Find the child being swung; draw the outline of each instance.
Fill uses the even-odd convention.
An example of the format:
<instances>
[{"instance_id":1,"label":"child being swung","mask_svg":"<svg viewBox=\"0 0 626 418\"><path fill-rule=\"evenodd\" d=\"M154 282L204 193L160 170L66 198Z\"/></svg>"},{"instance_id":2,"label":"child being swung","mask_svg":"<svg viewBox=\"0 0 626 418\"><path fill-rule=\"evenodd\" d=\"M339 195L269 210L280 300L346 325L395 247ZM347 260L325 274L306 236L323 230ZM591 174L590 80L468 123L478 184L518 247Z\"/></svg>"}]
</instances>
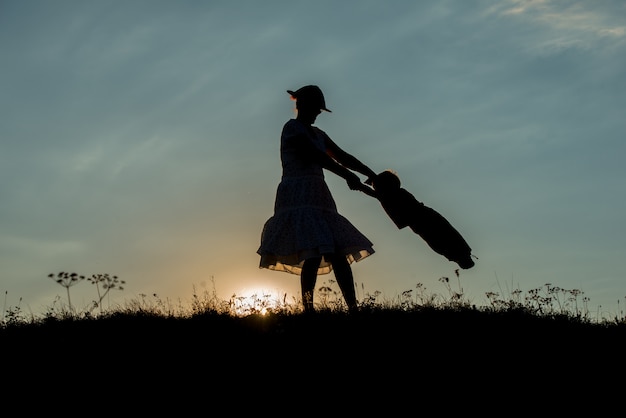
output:
<instances>
[{"instance_id":1,"label":"child being swung","mask_svg":"<svg viewBox=\"0 0 626 418\"><path fill-rule=\"evenodd\" d=\"M373 178L367 179L374 189L374 193L368 193L377 198L387 214L399 229L409 227L425 241L437 253L456 263L463 269L469 269L475 265L470 247L460 233L438 212L419 201L409 192L401 186L401 182L397 174L389 169L380 173Z\"/></svg>"}]
</instances>

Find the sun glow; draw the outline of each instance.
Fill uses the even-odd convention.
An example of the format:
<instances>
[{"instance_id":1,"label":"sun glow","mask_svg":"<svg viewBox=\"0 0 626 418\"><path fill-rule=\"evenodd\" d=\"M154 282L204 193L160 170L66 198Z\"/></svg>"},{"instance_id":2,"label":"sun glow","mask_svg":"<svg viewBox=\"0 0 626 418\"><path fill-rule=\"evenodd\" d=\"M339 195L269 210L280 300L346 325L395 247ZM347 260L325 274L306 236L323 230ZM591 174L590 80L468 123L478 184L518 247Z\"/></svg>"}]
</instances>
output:
<instances>
[{"instance_id":1,"label":"sun glow","mask_svg":"<svg viewBox=\"0 0 626 418\"><path fill-rule=\"evenodd\" d=\"M272 312L286 309L288 307L287 298L287 293L279 291L271 291L258 287L256 288L246 288L237 294L233 294L230 299L231 307L235 314L242 316L253 314L267 315Z\"/></svg>"}]
</instances>

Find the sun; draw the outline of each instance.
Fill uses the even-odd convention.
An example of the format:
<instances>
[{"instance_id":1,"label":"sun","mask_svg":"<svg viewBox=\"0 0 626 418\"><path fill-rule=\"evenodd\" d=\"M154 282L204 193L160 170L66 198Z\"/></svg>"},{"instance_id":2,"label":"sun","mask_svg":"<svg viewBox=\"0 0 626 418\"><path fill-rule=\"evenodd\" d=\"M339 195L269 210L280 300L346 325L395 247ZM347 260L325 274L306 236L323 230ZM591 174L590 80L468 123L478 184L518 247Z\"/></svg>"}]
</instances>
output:
<instances>
[{"instance_id":1,"label":"sun","mask_svg":"<svg viewBox=\"0 0 626 418\"><path fill-rule=\"evenodd\" d=\"M244 316L252 314L256 314L264 316L272 312L282 309L286 307L286 293L277 290L271 291L261 287L251 287L243 289L241 292L234 294L231 298L231 302L235 315Z\"/></svg>"}]
</instances>

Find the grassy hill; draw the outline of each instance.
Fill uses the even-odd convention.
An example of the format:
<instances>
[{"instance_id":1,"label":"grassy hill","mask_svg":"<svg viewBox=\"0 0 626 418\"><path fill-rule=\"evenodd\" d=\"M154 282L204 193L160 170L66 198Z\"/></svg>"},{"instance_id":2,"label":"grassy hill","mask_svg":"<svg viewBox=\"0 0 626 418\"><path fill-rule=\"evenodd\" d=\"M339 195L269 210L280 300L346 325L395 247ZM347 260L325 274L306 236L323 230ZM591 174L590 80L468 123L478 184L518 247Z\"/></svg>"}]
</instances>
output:
<instances>
[{"instance_id":1,"label":"grassy hill","mask_svg":"<svg viewBox=\"0 0 626 418\"><path fill-rule=\"evenodd\" d=\"M393 416L416 413L431 415L490 411L496 406L509 408L496 416L518 415L530 409L555 412L576 409L580 401L596 403L596 412L620 398L626 364L623 353L626 340L625 320L593 321L570 304L556 305L551 299L494 301L490 307L476 307L464 301L461 294L443 299L431 298L389 304L366 298L357 313L347 313L339 300L323 298L317 313L305 315L297 304L269 305L260 298L247 305L236 304L237 300L221 301L213 295L197 298L188 311L174 311L159 303L151 305L139 300L114 309L73 312L68 307L26 320L14 310L4 314L1 330L5 406L15 399L8 394L17 389L52 401L76 397L111 412L116 398L125 398L137 413L163 413L165 408L175 408L177 416L226 408L235 414L277 408L277 415L339 413Z\"/></svg>"}]
</instances>

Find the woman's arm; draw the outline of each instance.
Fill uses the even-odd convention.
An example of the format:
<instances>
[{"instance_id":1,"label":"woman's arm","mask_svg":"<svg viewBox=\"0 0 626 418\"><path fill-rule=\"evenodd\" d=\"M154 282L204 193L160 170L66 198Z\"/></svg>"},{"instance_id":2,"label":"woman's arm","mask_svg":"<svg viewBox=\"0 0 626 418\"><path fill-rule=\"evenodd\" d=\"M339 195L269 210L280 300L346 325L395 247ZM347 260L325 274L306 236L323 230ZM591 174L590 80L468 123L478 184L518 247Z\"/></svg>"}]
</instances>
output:
<instances>
[{"instance_id":1,"label":"woman's arm","mask_svg":"<svg viewBox=\"0 0 626 418\"><path fill-rule=\"evenodd\" d=\"M318 134L323 135L325 148L325 152L321 149L313 145L305 131L294 135L298 137L294 142L301 158L316 162L329 171L345 179L348 185L351 190L360 190L370 195L374 195L372 188L367 186L361 182L361 180L352 170L368 176L368 180L374 177L375 173L357 159L344 151L335 144L323 131L314 128Z\"/></svg>"},{"instance_id":2,"label":"woman's arm","mask_svg":"<svg viewBox=\"0 0 626 418\"><path fill-rule=\"evenodd\" d=\"M345 167L358 172L366 176L370 179L375 178L376 173L358 159L342 149L326 135L326 149L329 156Z\"/></svg>"}]
</instances>

